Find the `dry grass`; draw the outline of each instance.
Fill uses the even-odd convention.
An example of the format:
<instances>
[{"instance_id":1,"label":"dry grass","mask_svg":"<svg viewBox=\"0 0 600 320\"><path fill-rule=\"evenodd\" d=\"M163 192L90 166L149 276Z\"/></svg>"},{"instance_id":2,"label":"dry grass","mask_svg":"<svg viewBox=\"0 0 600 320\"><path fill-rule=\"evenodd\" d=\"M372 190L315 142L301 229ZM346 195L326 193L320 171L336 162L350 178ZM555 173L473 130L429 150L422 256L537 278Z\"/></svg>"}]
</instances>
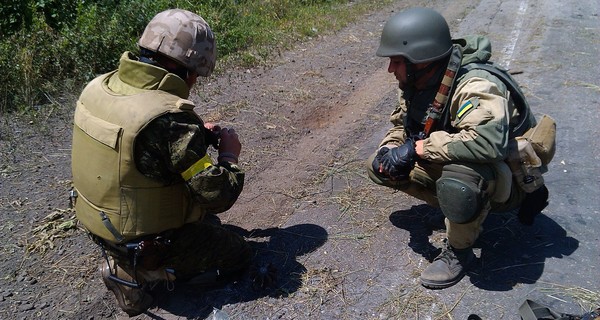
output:
<instances>
[{"instance_id":1,"label":"dry grass","mask_svg":"<svg viewBox=\"0 0 600 320\"><path fill-rule=\"evenodd\" d=\"M379 312L386 314L390 319L420 319L424 316L430 314L432 305L439 303L438 299L427 290L423 288L420 284L403 284L395 290L390 293L390 297L388 300L378 307Z\"/></svg>"},{"instance_id":2,"label":"dry grass","mask_svg":"<svg viewBox=\"0 0 600 320\"><path fill-rule=\"evenodd\" d=\"M203 115L205 122L216 122L220 123L227 119L230 119L239 114L241 110L245 109L249 104L247 100L242 100L237 103L229 105L220 104L215 108L205 115Z\"/></svg>"},{"instance_id":3,"label":"dry grass","mask_svg":"<svg viewBox=\"0 0 600 320\"><path fill-rule=\"evenodd\" d=\"M372 190L367 186L358 186L356 187L348 185L345 189L329 198L326 202L329 202L338 205L340 211L340 215L338 218L339 221L348 216L352 218L358 213L362 211L369 206L374 206L377 202L377 197L371 192Z\"/></svg>"},{"instance_id":4,"label":"dry grass","mask_svg":"<svg viewBox=\"0 0 600 320\"><path fill-rule=\"evenodd\" d=\"M596 92L600 92L600 86L590 83L579 81L572 81L568 80L564 82L564 86L569 87L582 87L588 89L590 89Z\"/></svg>"},{"instance_id":5,"label":"dry grass","mask_svg":"<svg viewBox=\"0 0 600 320\"><path fill-rule=\"evenodd\" d=\"M56 247L55 242L56 240L69 237L74 229L76 229L77 223L74 210L72 209L55 209L54 211L42 219L41 224L31 230L31 235L26 240L26 251L29 253L36 252L42 254Z\"/></svg>"},{"instance_id":6,"label":"dry grass","mask_svg":"<svg viewBox=\"0 0 600 320\"><path fill-rule=\"evenodd\" d=\"M381 208L382 203L392 203L393 192L381 192L381 187L370 181L366 174L364 160L356 155L356 149L354 153L344 154L345 158L332 160L329 164L325 165L317 175L313 182L313 184L322 186L329 189L328 196L322 201L328 204L337 205L339 212L338 220L346 220L354 223L361 228L370 230L380 225L380 221L372 220L380 213L388 213L388 208ZM372 226L364 225L369 221L371 221Z\"/></svg>"},{"instance_id":7,"label":"dry grass","mask_svg":"<svg viewBox=\"0 0 600 320\"><path fill-rule=\"evenodd\" d=\"M335 178L349 180L357 177L366 178L364 167L364 160L356 156L357 150L353 150L353 152L347 154L341 159L334 159L322 168L321 172L317 174L315 179L313 182L316 184L320 184Z\"/></svg>"},{"instance_id":8,"label":"dry grass","mask_svg":"<svg viewBox=\"0 0 600 320\"><path fill-rule=\"evenodd\" d=\"M309 296L311 301L318 301L317 305L322 305L327 301L333 299L333 297L343 298L343 292L340 285L343 283L343 274L338 270L325 267L324 268L312 269L308 270L301 275L302 285L301 291Z\"/></svg>"},{"instance_id":9,"label":"dry grass","mask_svg":"<svg viewBox=\"0 0 600 320\"><path fill-rule=\"evenodd\" d=\"M325 268L310 269L302 275L302 281L303 285L300 291L299 299L304 304L308 304L311 309L311 314L319 310L324 305L340 305L344 307L349 307L356 304L360 300L364 298L364 294L356 296L351 293L349 294L345 286L347 278L355 273L365 271L365 269L361 269L344 272L340 270L324 267ZM372 287L377 284L369 279L365 281L368 288ZM347 319L345 316L341 318ZM368 293L368 290L363 293Z\"/></svg>"},{"instance_id":10,"label":"dry grass","mask_svg":"<svg viewBox=\"0 0 600 320\"><path fill-rule=\"evenodd\" d=\"M585 313L600 307L600 292L580 287L574 287L539 281L547 287L537 288L538 291L545 294L549 297L567 303L567 299L574 300L581 308Z\"/></svg>"}]
</instances>

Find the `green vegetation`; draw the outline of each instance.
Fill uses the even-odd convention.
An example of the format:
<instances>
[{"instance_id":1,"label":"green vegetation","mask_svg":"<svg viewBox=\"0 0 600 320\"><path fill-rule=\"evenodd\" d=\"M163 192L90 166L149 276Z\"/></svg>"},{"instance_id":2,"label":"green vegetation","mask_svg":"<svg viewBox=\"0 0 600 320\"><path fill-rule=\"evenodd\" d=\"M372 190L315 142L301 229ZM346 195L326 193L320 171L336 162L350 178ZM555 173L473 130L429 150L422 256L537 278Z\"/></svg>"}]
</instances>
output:
<instances>
[{"instance_id":1,"label":"green vegetation","mask_svg":"<svg viewBox=\"0 0 600 320\"><path fill-rule=\"evenodd\" d=\"M83 84L97 75L114 69L122 51L137 51L136 42L148 21L157 13L163 10L176 7L196 12L205 18L216 34L218 43L219 66L234 65L249 67L265 61L274 54L310 37L340 29L359 15L379 7L389 0L182 0L24 0L4 0L0 10L0 86L0 114L7 112L35 112L40 106L55 103L66 93L77 94Z\"/></svg>"}]
</instances>

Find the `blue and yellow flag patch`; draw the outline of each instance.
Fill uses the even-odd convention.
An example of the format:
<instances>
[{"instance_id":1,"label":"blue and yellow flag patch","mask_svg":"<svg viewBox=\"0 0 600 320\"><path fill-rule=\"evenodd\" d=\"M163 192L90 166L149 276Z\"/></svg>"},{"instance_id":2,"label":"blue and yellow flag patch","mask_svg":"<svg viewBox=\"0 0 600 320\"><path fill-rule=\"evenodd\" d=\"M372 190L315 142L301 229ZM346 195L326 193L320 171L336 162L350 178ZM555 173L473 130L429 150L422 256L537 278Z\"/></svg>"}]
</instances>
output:
<instances>
[{"instance_id":1,"label":"blue and yellow flag patch","mask_svg":"<svg viewBox=\"0 0 600 320\"><path fill-rule=\"evenodd\" d=\"M459 119L466 114L475 107L471 101L469 100L467 100L458 110L456 114L457 119Z\"/></svg>"}]
</instances>

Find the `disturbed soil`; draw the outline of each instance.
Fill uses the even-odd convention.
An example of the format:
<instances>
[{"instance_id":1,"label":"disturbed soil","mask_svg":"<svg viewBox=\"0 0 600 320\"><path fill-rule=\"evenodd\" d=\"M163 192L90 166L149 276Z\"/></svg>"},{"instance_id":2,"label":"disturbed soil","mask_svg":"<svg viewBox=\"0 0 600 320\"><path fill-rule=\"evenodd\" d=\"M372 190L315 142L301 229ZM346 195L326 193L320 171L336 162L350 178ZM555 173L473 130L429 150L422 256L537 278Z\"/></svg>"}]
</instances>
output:
<instances>
[{"instance_id":1,"label":"disturbed soil","mask_svg":"<svg viewBox=\"0 0 600 320\"><path fill-rule=\"evenodd\" d=\"M257 287L249 275L236 282L211 290L183 285L154 288L155 304L138 319L464 319L471 313L486 319L518 319L517 310L524 299L533 299L564 312L581 313L600 303L600 257L598 250L599 166L580 159L600 159L598 142L588 132L599 134L595 111L580 115L577 123L563 106L598 104L600 93L597 82L599 35L598 5L595 0L548 3L540 0L518 1L466 1L412 1L398 1L381 11L370 13L338 33L321 35L277 56L268 66L225 71L198 85L192 96L198 113L206 120L237 129L244 144L240 160L247 177L243 193L232 209L219 215L222 224L245 236L255 250L255 265L275 267L278 277L269 287ZM455 36L481 32L493 39L495 60L517 72L536 114L547 113L558 119L559 147L547 179L552 203L531 227L521 226L510 212L491 215L476 246L478 261L462 282L449 289L433 291L420 287L417 277L437 253L445 233L430 221L439 211L401 193L374 185L366 176L365 161L389 128L388 115L395 109L396 81L386 72L387 60L374 56L383 23L393 13L416 4L436 8L446 17ZM0 118L0 319L107 319L126 318L96 272L101 254L76 221L67 196L71 187L70 148L74 94L40 107L36 117L14 114ZM580 48L576 56L564 54L567 46ZM549 75L560 71L561 79Z\"/></svg>"}]
</instances>

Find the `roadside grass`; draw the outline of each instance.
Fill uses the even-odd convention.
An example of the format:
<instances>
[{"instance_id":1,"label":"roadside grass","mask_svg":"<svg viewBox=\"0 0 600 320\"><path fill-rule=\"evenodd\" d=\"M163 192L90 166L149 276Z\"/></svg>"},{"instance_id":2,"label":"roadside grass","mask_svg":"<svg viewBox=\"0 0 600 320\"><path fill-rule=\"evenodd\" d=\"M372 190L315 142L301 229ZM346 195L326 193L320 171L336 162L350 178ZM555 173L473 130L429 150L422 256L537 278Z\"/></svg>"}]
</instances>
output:
<instances>
[{"instance_id":1,"label":"roadside grass","mask_svg":"<svg viewBox=\"0 0 600 320\"><path fill-rule=\"evenodd\" d=\"M5 84L0 90L0 113L17 112L21 114L49 113L41 107L62 100L66 92L79 92L82 86L94 76L114 69L123 50L137 52L137 40L148 21L157 13L168 8L176 7L200 13L211 26L216 35L218 58L216 77L229 68L251 68L258 65L269 64L284 51L302 45L304 41L338 31L365 13L376 10L393 1L389 0L295 0L273 1L268 0L250 1L173 1L161 0L157 1L139 0L109 3L82 2L61 12L59 8L47 8L58 11L50 15L55 19L65 19L52 24L36 6L43 6L43 2L28 0L29 5L7 13L7 20L18 22L0 32L0 67L3 71L0 81ZM31 21L22 20L24 15L31 15ZM57 0L56 4L65 5Z\"/></svg>"}]
</instances>

